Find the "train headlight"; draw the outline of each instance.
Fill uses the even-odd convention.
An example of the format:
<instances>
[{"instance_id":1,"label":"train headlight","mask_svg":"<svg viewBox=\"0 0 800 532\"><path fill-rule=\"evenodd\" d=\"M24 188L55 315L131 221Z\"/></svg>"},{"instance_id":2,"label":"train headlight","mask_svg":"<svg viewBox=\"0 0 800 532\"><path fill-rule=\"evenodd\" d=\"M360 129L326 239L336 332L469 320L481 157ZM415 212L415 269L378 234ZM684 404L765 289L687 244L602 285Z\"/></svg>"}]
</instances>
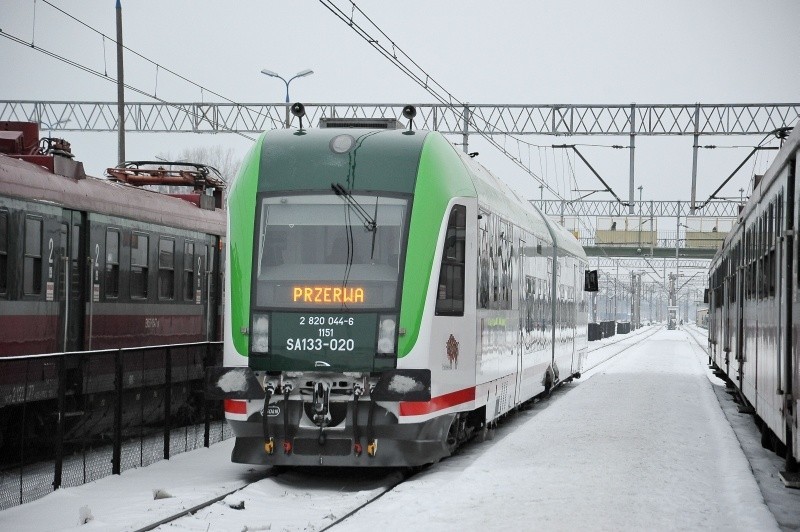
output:
<instances>
[{"instance_id":1,"label":"train headlight","mask_svg":"<svg viewBox=\"0 0 800 532\"><path fill-rule=\"evenodd\" d=\"M255 353L268 353L269 349L269 316L264 314L253 316L253 323L251 335L251 350Z\"/></svg>"},{"instance_id":2,"label":"train headlight","mask_svg":"<svg viewBox=\"0 0 800 532\"><path fill-rule=\"evenodd\" d=\"M382 316L379 321L379 330L377 348L377 352L383 354L395 353L395 343L396 321L394 316Z\"/></svg>"}]
</instances>

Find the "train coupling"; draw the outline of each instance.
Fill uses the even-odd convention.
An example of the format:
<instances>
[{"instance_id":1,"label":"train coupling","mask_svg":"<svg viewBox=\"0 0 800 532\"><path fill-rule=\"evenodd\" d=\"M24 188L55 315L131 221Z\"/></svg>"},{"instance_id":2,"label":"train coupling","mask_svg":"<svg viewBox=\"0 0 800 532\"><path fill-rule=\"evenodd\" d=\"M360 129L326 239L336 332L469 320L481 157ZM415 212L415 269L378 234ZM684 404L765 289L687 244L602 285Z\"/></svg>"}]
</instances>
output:
<instances>
[{"instance_id":1,"label":"train coupling","mask_svg":"<svg viewBox=\"0 0 800 532\"><path fill-rule=\"evenodd\" d=\"M313 394L313 416L315 424L322 426L326 425L331 420L330 411L330 390L331 386L329 382L321 380L316 382L314 385Z\"/></svg>"}]
</instances>

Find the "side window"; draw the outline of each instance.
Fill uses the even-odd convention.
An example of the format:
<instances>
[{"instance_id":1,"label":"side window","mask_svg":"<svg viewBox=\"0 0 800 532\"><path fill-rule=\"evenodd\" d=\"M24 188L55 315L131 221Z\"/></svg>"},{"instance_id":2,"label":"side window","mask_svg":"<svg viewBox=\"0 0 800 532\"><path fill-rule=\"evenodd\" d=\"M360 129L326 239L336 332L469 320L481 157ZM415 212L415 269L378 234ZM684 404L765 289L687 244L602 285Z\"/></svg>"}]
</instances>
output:
<instances>
[{"instance_id":1,"label":"side window","mask_svg":"<svg viewBox=\"0 0 800 532\"><path fill-rule=\"evenodd\" d=\"M148 259L149 238L146 234L133 233L131 237L131 254L130 289L132 298L146 299L148 296L148 272L149 268Z\"/></svg>"},{"instance_id":2,"label":"side window","mask_svg":"<svg viewBox=\"0 0 800 532\"><path fill-rule=\"evenodd\" d=\"M8 212L4 211L0 211L0 296L6 295L8 288Z\"/></svg>"},{"instance_id":3,"label":"side window","mask_svg":"<svg viewBox=\"0 0 800 532\"><path fill-rule=\"evenodd\" d=\"M24 272L23 274L24 282L24 294L29 295L37 295L41 293L42 268L42 220L37 218L30 217L26 217L25 226Z\"/></svg>"},{"instance_id":4,"label":"side window","mask_svg":"<svg viewBox=\"0 0 800 532\"><path fill-rule=\"evenodd\" d=\"M489 249L490 243L489 230L488 226L490 214L481 210L479 217L478 238L478 285L477 296L479 308L489 308L490 294L490 253Z\"/></svg>"},{"instance_id":5,"label":"side window","mask_svg":"<svg viewBox=\"0 0 800 532\"><path fill-rule=\"evenodd\" d=\"M118 230L114 229L108 229L106 236L106 253L105 276L105 298L117 298L119 295L119 254L120 234Z\"/></svg>"},{"instance_id":6,"label":"side window","mask_svg":"<svg viewBox=\"0 0 800 532\"><path fill-rule=\"evenodd\" d=\"M463 316L464 310L465 262L466 214L466 207L462 205L454 205L450 213L445 239L441 262L436 305L436 315Z\"/></svg>"},{"instance_id":7,"label":"side window","mask_svg":"<svg viewBox=\"0 0 800 532\"><path fill-rule=\"evenodd\" d=\"M190 242L185 242L184 249L184 299L190 301L194 299L195 283L195 260L194 243Z\"/></svg>"},{"instance_id":8,"label":"side window","mask_svg":"<svg viewBox=\"0 0 800 532\"><path fill-rule=\"evenodd\" d=\"M175 241L171 239L161 238L159 241L158 269L159 267L158 286L159 299L174 299L175 278L174 265L174 259Z\"/></svg>"}]
</instances>

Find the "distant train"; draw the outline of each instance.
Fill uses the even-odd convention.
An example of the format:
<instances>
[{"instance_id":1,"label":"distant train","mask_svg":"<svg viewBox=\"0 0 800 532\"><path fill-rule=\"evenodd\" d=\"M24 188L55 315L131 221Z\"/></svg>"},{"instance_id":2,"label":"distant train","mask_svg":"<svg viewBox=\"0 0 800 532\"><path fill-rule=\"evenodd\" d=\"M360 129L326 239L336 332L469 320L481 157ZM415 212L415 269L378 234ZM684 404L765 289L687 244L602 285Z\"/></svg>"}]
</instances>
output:
<instances>
[{"instance_id":1,"label":"distant train","mask_svg":"<svg viewBox=\"0 0 800 532\"><path fill-rule=\"evenodd\" d=\"M221 307L222 253L226 222L222 207L222 181L200 165L182 170L146 170L135 164L110 170L112 179L86 177L81 164L73 161L69 145L60 139L39 139L36 123L0 122L0 361L4 361L0 384L0 431L14 425L21 417L13 409L25 402L41 402L42 419L51 419L57 388L52 362L31 356L25 364L12 366L8 357L64 352L221 340ZM104 393L113 390L113 373L105 380L89 373L89 367L71 367L67 395L80 404L84 393ZM191 185L192 192L176 197L124 183L165 183ZM163 382L164 367L150 369L159 375L152 382ZM30 405L28 420L37 418ZM43 365L40 372L32 369L37 364ZM84 403L75 409L84 412Z\"/></svg>"},{"instance_id":2,"label":"distant train","mask_svg":"<svg viewBox=\"0 0 800 532\"><path fill-rule=\"evenodd\" d=\"M439 461L472 435L484 435L498 418L528 400L580 375L587 351L587 299L584 289L587 256L572 234L540 213L469 156L458 151L439 132L361 129L350 123L348 129L274 130L260 136L230 188L226 281L225 366L210 377L210 390L225 398L226 415L236 437L232 460L244 463L307 466L414 466Z\"/></svg>"},{"instance_id":3,"label":"distant train","mask_svg":"<svg viewBox=\"0 0 800 532\"><path fill-rule=\"evenodd\" d=\"M766 174L755 183L753 193L739 216L739 221L726 238L712 262L710 270L709 340L712 364L727 375L753 409L762 431L762 444L785 456L788 471L796 471L800 448L798 429L798 409L800 405L800 352L798 323L800 319L800 288L798 284L798 240L800 192L796 183L800 140L800 128L794 127Z\"/></svg>"}]
</instances>

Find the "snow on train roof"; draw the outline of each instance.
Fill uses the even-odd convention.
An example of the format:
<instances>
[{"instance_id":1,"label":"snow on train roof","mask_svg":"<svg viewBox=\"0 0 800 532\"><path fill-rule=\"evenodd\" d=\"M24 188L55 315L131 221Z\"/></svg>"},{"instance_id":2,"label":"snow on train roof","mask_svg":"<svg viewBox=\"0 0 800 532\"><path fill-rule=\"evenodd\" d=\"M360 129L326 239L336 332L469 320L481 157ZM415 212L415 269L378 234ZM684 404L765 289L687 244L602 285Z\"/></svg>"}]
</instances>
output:
<instances>
[{"instance_id":1,"label":"snow on train roof","mask_svg":"<svg viewBox=\"0 0 800 532\"><path fill-rule=\"evenodd\" d=\"M53 204L72 209L115 216L173 227L219 235L225 235L225 214L221 209L209 210L199 208L188 201L161 193L108 180L88 176L81 179L75 179L52 173L34 164L0 154L0 195Z\"/></svg>"},{"instance_id":2,"label":"snow on train roof","mask_svg":"<svg viewBox=\"0 0 800 532\"><path fill-rule=\"evenodd\" d=\"M787 165L795 161L794 156L800 149L800 127L794 127L792 131L788 136L769 167L754 189L738 216L738 222L726 236L711 262L712 267L719 260L731 244L742 227L742 223L757 207L770 188L773 182L779 179Z\"/></svg>"},{"instance_id":3,"label":"snow on train roof","mask_svg":"<svg viewBox=\"0 0 800 532\"><path fill-rule=\"evenodd\" d=\"M498 214L507 216L512 219L523 215L528 219L529 226L538 228L539 232L538 236L547 240L551 238L548 229L548 225L556 236L556 246L560 250L581 258L585 260L586 256L584 249L573 235L565 228L540 212L528 201L522 198L520 194L501 180L482 165L464 153L454 148L473 175L476 186L481 186L480 195L494 194L496 201L491 204L499 209Z\"/></svg>"}]
</instances>

